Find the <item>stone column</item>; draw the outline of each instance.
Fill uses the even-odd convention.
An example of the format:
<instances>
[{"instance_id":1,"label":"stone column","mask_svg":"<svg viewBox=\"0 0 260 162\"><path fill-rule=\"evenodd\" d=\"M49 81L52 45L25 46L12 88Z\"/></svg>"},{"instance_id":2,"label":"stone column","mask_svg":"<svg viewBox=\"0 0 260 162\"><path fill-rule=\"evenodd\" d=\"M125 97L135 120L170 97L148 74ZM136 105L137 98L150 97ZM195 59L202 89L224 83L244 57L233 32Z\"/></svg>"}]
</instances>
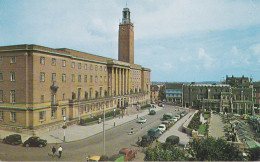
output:
<instances>
[{"instance_id":1,"label":"stone column","mask_svg":"<svg viewBox=\"0 0 260 162\"><path fill-rule=\"evenodd\" d=\"M114 87L115 89L114 84L115 81L114 76L114 67L112 67L111 70L111 79L110 77L111 81L111 89L110 92L111 90L110 95L111 96L115 95L114 94Z\"/></svg>"},{"instance_id":2,"label":"stone column","mask_svg":"<svg viewBox=\"0 0 260 162\"><path fill-rule=\"evenodd\" d=\"M125 72L125 93L128 94L129 94L128 89L128 69L126 69Z\"/></svg>"},{"instance_id":3,"label":"stone column","mask_svg":"<svg viewBox=\"0 0 260 162\"><path fill-rule=\"evenodd\" d=\"M125 69L122 69L122 90L123 94L122 95L126 94L125 93Z\"/></svg>"},{"instance_id":4,"label":"stone column","mask_svg":"<svg viewBox=\"0 0 260 162\"><path fill-rule=\"evenodd\" d=\"M115 68L115 91L116 93L114 94L118 95L118 68Z\"/></svg>"},{"instance_id":5,"label":"stone column","mask_svg":"<svg viewBox=\"0 0 260 162\"><path fill-rule=\"evenodd\" d=\"M118 91L119 89L118 93L119 95L123 95L121 94L122 86L122 75L121 71L122 73L121 68L117 69L119 70L119 78L118 76L119 80L118 83L119 81L119 86Z\"/></svg>"},{"instance_id":6,"label":"stone column","mask_svg":"<svg viewBox=\"0 0 260 162\"><path fill-rule=\"evenodd\" d=\"M130 93L130 68L128 71L128 93Z\"/></svg>"}]
</instances>

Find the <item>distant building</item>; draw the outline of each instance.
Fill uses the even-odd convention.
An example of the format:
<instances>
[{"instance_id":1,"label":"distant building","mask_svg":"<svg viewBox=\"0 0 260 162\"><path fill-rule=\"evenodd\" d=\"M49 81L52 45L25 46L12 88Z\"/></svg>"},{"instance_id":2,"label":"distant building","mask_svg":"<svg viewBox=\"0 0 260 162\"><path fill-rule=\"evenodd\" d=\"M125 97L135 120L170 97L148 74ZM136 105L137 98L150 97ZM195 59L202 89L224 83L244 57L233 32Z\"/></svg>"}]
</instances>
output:
<instances>
[{"instance_id":1,"label":"distant building","mask_svg":"<svg viewBox=\"0 0 260 162\"><path fill-rule=\"evenodd\" d=\"M182 104L182 99L183 89L183 85L185 84L181 83L167 83L165 84L165 88L166 98L167 102L171 102L177 104Z\"/></svg>"},{"instance_id":2,"label":"distant building","mask_svg":"<svg viewBox=\"0 0 260 162\"><path fill-rule=\"evenodd\" d=\"M242 78L238 78L232 77L231 78L227 77L226 82L227 84L190 84L184 85L183 92L183 106L187 107L191 107L199 109L214 110L220 112L224 112L244 114L246 113L251 114L254 106L253 93L253 86L252 79L249 83L249 80L243 76Z\"/></svg>"},{"instance_id":3,"label":"distant building","mask_svg":"<svg viewBox=\"0 0 260 162\"><path fill-rule=\"evenodd\" d=\"M253 89L254 103L254 109L256 113L260 113L260 82L254 82L253 85L254 91Z\"/></svg>"},{"instance_id":4,"label":"distant building","mask_svg":"<svg viewBox=\"0 0 260 162\"><path fill-rule=\"evenodd\" d=\"M157 101L158 100L159 92L159 86L155 85L151 85L151 97L150 97L152 101Z\"/></svg>"}]
</instances>

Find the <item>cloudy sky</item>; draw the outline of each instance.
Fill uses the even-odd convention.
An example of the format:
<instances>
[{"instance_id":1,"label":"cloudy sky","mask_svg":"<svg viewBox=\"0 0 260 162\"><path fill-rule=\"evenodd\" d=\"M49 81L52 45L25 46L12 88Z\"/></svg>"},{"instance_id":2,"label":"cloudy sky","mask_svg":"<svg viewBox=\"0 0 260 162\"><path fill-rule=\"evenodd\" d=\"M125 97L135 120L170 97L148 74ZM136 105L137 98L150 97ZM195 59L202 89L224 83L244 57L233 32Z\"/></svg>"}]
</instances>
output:
<instances>
[{"instance_id":1,"label":"cloudy sky","mask_svg":"<svg viewBox=\"0 0 260 162\"><path fill-rule=\"evenodd\" d=\"M260 81L260 0L127 0L127 6L131 12L131 19L134 24L135 38L135 63L151 69L151 81L175 81L179 82L186 81L220 81L227 75L254 77L254 81ZM122 17L122 10L126 5L126 0L0 0L0 46L20 44L35 44L55 48L68 48L90 53L115 59L118 57L118 33L119 23Z\"/></svg>"}]
</instances>

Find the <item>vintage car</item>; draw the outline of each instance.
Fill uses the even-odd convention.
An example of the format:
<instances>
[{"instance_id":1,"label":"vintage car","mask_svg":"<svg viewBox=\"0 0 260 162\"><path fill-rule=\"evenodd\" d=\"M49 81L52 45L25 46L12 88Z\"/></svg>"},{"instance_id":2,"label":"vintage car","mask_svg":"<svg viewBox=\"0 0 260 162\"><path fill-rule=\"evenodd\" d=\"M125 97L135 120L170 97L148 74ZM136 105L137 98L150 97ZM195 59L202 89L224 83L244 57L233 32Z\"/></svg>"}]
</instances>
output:
<instances>
[{"instance_id":1,"label":"vintage car","mask_svg":"<svg viewBox=\"0 0 260 162\"><path fill-rule=\"evenodd\" d=\"M148 120L146 119L142 117L138 119L137 123L144 123Z\"/></svg>"},{"instance_id":2,"label":"vintage car","mask_svg":"<svg viewBox=\"0 0 260 162\"><path fill-rule=\"evenodd\" d=\"M31 137L24 142L23 145L23 146L28 147L43 147L47 145L47 140L40 139L40 137L34 136Z\"/></svg>"},{"instance_id":3,"label":"vintage car","mask_svg":"<svg viewBox=\"0 0 260 162\"><path fill-rule=\"evenodd\" d=\"M134 149L128 148L123 148L119 151L119 155L120 154L124 155L124 161L128 161L134 158L135 158L136 153L137 153Z\"/></svg>"},{"instance_id":4,"label":"vintage car","mask_svg":"<svg viewBox=\"0 0 260 162\"><path fill-rule=\"evenodd\" d=\"M3 143L14 145L18 145L22 143L21 136L20 134L13 134L8 136L7 136L3 139Z\"/></svg>"}]
</instances>

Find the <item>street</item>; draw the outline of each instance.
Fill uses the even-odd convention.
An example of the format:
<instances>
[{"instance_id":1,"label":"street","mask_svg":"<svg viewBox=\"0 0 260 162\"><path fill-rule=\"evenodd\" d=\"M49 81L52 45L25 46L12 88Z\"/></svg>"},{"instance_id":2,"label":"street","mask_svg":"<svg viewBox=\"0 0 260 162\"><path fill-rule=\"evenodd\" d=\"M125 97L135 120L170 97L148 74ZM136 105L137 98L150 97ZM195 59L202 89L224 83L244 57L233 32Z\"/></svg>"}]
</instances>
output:
<instances>
[{"instance_id":1,"label":"street","mask_svg":"<svg viewBox=\"0 0 260 162\"><path fill-rule=\"evenodd\" d=\"M0 143L0 160L17 161L35 161L51 161L55 160L60 161L85 161L86 156L101 155L103 154L103 134L102 132L95 135L85 139L77 141L61 144L63 151L62 156L59 160L58 156L52 157L47 154L51 154L51 149L54 145L57 149L60 144L48 144L45 148L31 147L27 148L21 146L23 145L16 146ZM141 124L136 123L136 120L133 120L119 126L117 126L106 131L106 155L110 156L114 154L117 154L120 149L126 147L132 147L136 146L136 142L138 138L147 133L149 129L157 127L161 123L160 119L164 113L175 112L173 106L166 105L165 108L155 114L157 115L149 115L143 116L147 119L147 123L142 124L142 130L141 128ZM128 134L133 127L134 134L130 135ZM148 115L148 109L143 111L147 111Z\"/></svg>"}]
</instances>

